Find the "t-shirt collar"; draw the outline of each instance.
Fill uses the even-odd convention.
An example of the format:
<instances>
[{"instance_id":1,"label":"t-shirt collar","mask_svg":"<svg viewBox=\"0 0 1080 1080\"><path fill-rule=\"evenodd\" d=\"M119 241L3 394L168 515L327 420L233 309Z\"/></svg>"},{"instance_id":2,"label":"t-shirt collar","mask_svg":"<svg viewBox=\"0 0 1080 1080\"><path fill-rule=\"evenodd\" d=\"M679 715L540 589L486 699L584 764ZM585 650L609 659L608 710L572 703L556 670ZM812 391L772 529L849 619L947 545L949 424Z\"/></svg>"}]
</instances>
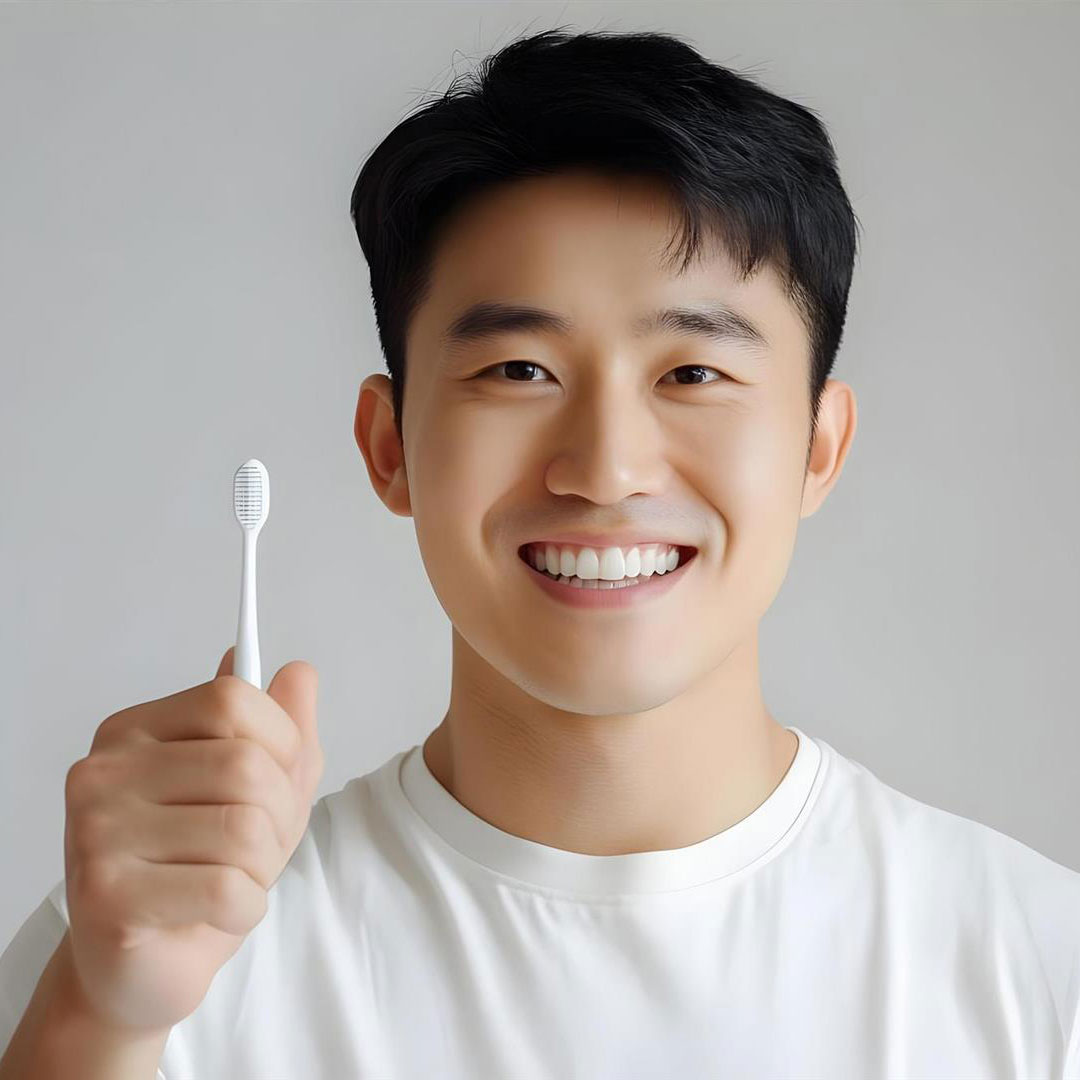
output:
<instances>
[{"instance_id":1,"label":"t-shirt collar","mask_svg":"<svg viewBox=\"0 0 1080 1080\"><path fill-rule=\"evenodd\" d=\"M805 818L823 754L817 742L793 725L787 728L798 736L798 750L785 775L763 803L743 819L719 833L683 848L602 856L568 851L539 843L505 832L471 812L445 789L427 767L420 743L403 754L398 771L398 795L447 845L490 870L526 884L595 897L669 892L696 886L734 874L765 858Z\"/></svg>"}]
</instances>

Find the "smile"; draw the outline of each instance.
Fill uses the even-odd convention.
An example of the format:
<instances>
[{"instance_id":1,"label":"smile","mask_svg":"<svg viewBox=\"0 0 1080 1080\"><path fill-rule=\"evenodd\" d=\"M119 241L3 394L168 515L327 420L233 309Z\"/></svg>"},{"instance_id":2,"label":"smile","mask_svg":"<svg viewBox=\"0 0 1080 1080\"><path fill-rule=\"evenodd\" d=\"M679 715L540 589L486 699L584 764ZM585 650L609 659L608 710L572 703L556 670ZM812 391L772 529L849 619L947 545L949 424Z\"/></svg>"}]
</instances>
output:
<instances>
[{"instance_id":1,"label":"smile","mask_svg":"<svg viewBox=\"0 0 1080 1080\"><path fill-rule=\"evenodd\" d=\"M519 554L527 563L559 580L566 579L568 584L590 588L619 587L624 584L668 573L689 560L697 549L692 546L660 541L635 544L626 547L610 546L598 547L583 545L561 544L551 541L534 541L519 547Z\"/></svg>"},{"instance_id":2,"label":"smile","mask_svg":"<svg viewBox=\"0 0 1080 1080\"><path fill-rule=\"evenodd\" d=\"M573 607L589 609L620 609L657 599L669 593L696 562L697 548L672 545L668 554L668 545L650 545L650 548L659 548L674 569L656 572L656 561L650 553L642 560L643 570L652 572L626 576L625 569L638 569L632 552L620 579L611 579L562 574L554 575L546 570L547 561L543 560L544 570L535 565L541 561L533 545L524 545L518 552L518 557L535 583L550 597ZM588 574L593 572L587 554L582 568ZM573 568L573 556L569 562L559 560L560 567ZM607 573L615 573L619 570L609 562L606 567Z\"/></svg>"}]
</instances>

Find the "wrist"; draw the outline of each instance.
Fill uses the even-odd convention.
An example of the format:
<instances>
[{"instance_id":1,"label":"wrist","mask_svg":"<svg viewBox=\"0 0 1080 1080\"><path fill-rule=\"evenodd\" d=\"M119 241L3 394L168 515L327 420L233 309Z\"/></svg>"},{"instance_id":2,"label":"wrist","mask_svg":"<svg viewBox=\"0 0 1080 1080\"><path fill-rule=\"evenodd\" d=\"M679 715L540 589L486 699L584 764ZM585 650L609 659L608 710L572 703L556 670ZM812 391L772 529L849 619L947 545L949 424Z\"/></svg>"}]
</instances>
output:
<instances>
[{"instance_id":1,"label":"wrist","mask_svg":"<svg viewBox=\"0 0 1080 1080\"><path fill-rule=\"evenodd\" d=\"M0 1079L32 1077L36 1080L143 1080L153 1080L170 1029L155 1031L123 1030L97 1013L85 995L71 959L69 937L66 933L60 945L49 960L23 1016L0 1060Z\"/></svg>"},{"instance_id":2,"label":"wrist","mask_svg":"<svg viewBox=\"0 0 1080 1080\"><path fill-rule=\"evenodd\" d=\"M92 1046L102 1059L115 1060L128 1056L138 1060L151 1054L157 1060L172 1028L157 1030L127 1028L117 1024L99 1011L86 993L75 967L68 934L66 934L54 958L56 967L52 975L52 992L50 996L50 1010L57 1035L57 1048L62 1055L67 1048Z\"/></svg>"}]
</instances>

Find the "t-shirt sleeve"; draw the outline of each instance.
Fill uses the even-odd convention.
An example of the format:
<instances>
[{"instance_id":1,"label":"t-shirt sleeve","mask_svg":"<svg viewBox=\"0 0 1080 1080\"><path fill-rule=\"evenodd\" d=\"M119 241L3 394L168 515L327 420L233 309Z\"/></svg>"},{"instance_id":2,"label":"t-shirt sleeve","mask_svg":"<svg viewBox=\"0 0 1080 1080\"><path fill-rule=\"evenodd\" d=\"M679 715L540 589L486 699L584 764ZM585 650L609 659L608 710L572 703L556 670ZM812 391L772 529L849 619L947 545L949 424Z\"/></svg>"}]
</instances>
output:
<instances>
[{"instance_id":1,"label":"t-shirt sleeve","mask_svg":"<svg viewBox=\"0 0 1080 1080\"><path fill-rule=\"evenodd\" d=\"M65 880L61 879L23 923L0 956L0 1058L6 1052L12 1036L23 1016L44 970L67 930L68 924ZM167 1080L159 1068L156 1073L156 1080Z\"/></svg>"},{"instance_id":2,"label":"t-shirt sleeve","mask_svg":"<svg viewBox=\"0 0 1080 1080\"><path fill-rule=\"evenodd\" d=\"M34 992L46 965L62 939L67 928L65 917L57 908L52 898L58 888L64 888L63 880L41 902L20 927L0 956L0 1056L5 1052Z\"/></svg>"}]
</instances>

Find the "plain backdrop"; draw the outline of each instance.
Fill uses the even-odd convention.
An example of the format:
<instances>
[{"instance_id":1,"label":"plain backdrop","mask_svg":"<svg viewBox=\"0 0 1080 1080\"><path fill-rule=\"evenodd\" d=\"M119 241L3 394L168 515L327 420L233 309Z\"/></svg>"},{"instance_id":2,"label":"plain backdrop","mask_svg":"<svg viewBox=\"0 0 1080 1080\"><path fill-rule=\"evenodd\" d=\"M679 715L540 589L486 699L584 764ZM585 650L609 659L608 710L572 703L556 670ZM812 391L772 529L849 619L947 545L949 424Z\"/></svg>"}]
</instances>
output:
<instances>
[{"instance_id":1,"label":"plain backdrop","mask_svg":"<svg viewBox=\"0 0 1080 1080\"><path fill-rule=\"evenodd\" d=\"M424 738L445 714L450 684L450 625L425 575L411 519L391 515L372 490L352 430L359 385L365 374L382 370L365 264L347 210L362 160L405 114L510 39L547 28L665 31L819 113L838 148L841 175L863 229L843 345L833 374L857 390L858 431L841 480L819 513L803 521L787 579L760 629L765 702L779 721L822 737L904 793L1005 832L1066 866L1080 870L1077 672L1080 370L1077 357L1079 6L1035 3L664 3L7 3L0 6L0 853L0 949L63 873L64 779L108 714L209 680L236 634L242 538L230 505L234 469L251 456L269 467L272 507L258 544L258 609L264 686L289 659L306 658L320 670L319 723L327 763L318 798Z\"/></svg>"}]
</instances>

